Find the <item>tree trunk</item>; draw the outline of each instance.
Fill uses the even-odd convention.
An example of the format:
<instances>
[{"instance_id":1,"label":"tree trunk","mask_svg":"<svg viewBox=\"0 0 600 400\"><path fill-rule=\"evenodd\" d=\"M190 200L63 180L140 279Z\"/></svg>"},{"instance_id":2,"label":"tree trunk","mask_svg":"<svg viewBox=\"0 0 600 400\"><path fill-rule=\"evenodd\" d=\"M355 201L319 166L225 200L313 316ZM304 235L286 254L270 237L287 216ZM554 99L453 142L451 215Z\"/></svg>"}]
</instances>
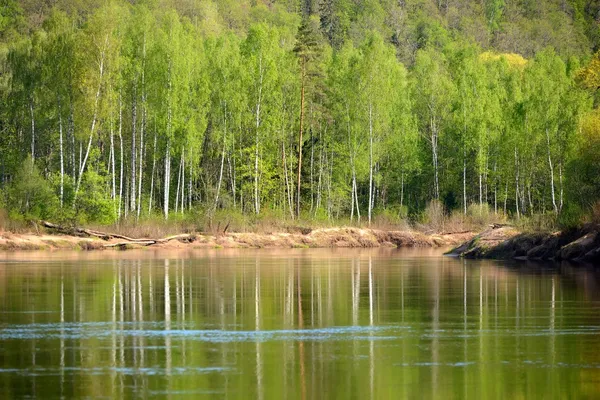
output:
<instances>
[{"instance_id":1,"label":"tree trunk","mask_svg":"<svg viewBox=\"0 0 600 400\"><path fill-rule=\"evenodd\" d=\"M561 212L563 208L564 202L564 194L563 179L562 166L562 162L559 162L559 180L560 192L559 197L560 195L559 210L557 211Z\"/></svg>"},{"instance_id":2,"label":"tree trunk","mask_svg":"<svg viewBox=\"0 0 600 400\"><path fill-rule=\"evenodd\" d=\"M520 217L519 206L519 172L518 153L516 147L515 148L515 180L516 184L515 193L516 209L517 219L521 218Z\"/></svg>"},{"instance_id":3,"label":"tree trunk","mask_svg":"<svg viewBox=\"0 0 600 400\"><path fill-rule=\"evenodd\" d=\"M137 218L139 219L141 213L142 201L142 194L143 172L143 168L145 145L144 138L145 134L146 122L145 92L142 95L142 120L140 130L140 147L138 165L138 187L137 191L138 195L137 208Z\"/></svg>"},{"instance_id":4,"label":"tree trunk","mask_svg":"<svg viewBox=\"0 0 600 400\"><path fill-rule=\"evenodd\" d=\"M117 207L116 198L116 190L115 155L114 137L113 122L112 112L111 111L110 132L110 144L111 148L110 153L111 154L110 159L111 186L111 197L113 201L113 208L116 216L117 212L116 207Z\"/></svg>"},{"instance_id":5,"label":"tree trunk","mask_svg":"<svg viewBox=\"0 0 600 400\"><path fill-rule=\"evenodd\" d=\"M480 171L479 176L479 198L480 208L483 204L483 193L482 178L482 174Z\"/></svg>"},{"instance_id":6,"label":"tree trunk","mask_svg":"<svg viewBox=\"0 0 600 400\"><path fill-rule=\"evenodd\" d=\"M60 207L63 208L64 198L64 165L63 142L63 133L62 114L60 96L57 96L58 111L59 129L60 167ZM111 138L112 141L112 135Z\"/></svg>"},{"instance_id":7,"label":"tree trunk","mask_svg":"<svg viewBox=\"0 0 600 400\"><path fill-rule=\"evenodd\" d=\"M368 222L370 226L372 218L373 196L373 132L372 109L372 105L373 104L369 103L369 194L368 217Z\"/></svg>"},{"instance_id":8,"label":"tree trunk","mask_svg":"<svg viewBox=\"0 0 600 400\"><path fill-rule=\"evenodd\" d=\"M165 167L164 186L163 190L164 194L164 198L163 205L165 219L168 219L169 215L169 199L170 195L169 191L170 185L170 164L171 160L170 155L170 140L167 138L167 142L165 154Z\"/></svg>"},{"instance_id":9,"label":"tree trunk","mask_svg":"<svg viewBox=\"0 0 600 400\"><path fill-rule=\"evenodd\" d=\"M356 203L356 207L357 217L358 222L360 223L361 217L359 205L358 195L358 191L356 177L356 173L357 172L353 171L353 181L354 195L354 199Z\"/></svg>"},{"instance_id":10,"label":"tree trunk","mask_svg":"<svg viewBox=\"0 0 600 400\"><path fill-rule=\"evenodd\" d=\"M192 197L193 176L193 161L192 163L193 157L193 152L190 152L189 172L188 187L188 209L190 209L191 211L192 205Z\"/></svg>"},{"instance_id":11,"label":"tree trunk","mask_svg":"<svg viewBox=\"0 0 600 400\"><path fill-rule=\"evenodd\" d=\"M136 210L136 188L137 184L136 173L136 163L137 149L136 145L137 131L137 82L134 82L133 87L132 110L132 124L131 147L131 152L130 189L130 200L129 207L130 211L135 212Z\"/></svg>"},{"instance_id":12,"label":"tree trunk","mask_svg":"<svg viewBox=\"0 0 600 400\"><path fill-rule=\"evenodd\" d=\"M353 176L352 174L351 183L352 181L351 192L351 222L353 221L354 217L354 210L355 204L354 193L355 195L354 188L354 181Z\"/></svg>"},{"instance_id":13,"label":"tree trunk","mask_svg":"<svg viewBox=\"0 0 600 400\"><path fill-rule=\"evenodd\" d=\"M256 107L255 122L255 152L254 175L254 205L255 213L257 216L260 212L259 185L259 130L261 121L260 116L262 101L262 84L263 80L262 57L259 57L259 82L258 95Z\"/></svg>"},{"instance_id":14,"label":"tree trunk","mask_svg":"<svg viewBox=\"0 0 600 400\"><path fill-rule=\"evenodd\" d=\"M185 148L182 148L182 164L181 168L182 172L181 177L181 205L180 212L183 214L185 207L184 202L185 204Z\"/></svg>"},{"instance_id":15,"label":"tree trunk","mask_svg":"<svg viewBox=\"0 0 600 400\"><path fill-rule=\"evenodd\" d=\"M404 195L404 170L401 174L401 192L400 201L400 205L401 209L403 207Z\"/></svg>"},{"instance_id":16,"label":"tree trunk","mask_svg":"<svg viewBox=\"0 0 600 400\"><path fill-rule=\"evenodd\" d=\"M290 186L290 180L288 174L288 170L286 154L285 149L285 141L282 141L282 159L284 172L284 176L286 188L286 196L290 213L291 218L294 219L294 208L292 198L292 190Z\"/></svg>"},{"instance_id":17,"label":"tree trunk","mask_svg":"<svg viewBox=\"0 0 600 400\"><path fill-rule=\"evenodd\" d=\"M555 195L554 172L552 160L551 156L550 141L549 131L546 127L547 150L548 159L550 176L551 197L552 201L553 209L555 213L558 213L558 207L556 201Z\"/></svg>"},{"instance_id":18,"label":"tree trunk","mask_svg":"<svg viewBox=\"0 0 600 400\"><path fill-rule=\"evenodd\" d=\"M438 137L437 125L434 117L431 117L430 125L431 133L432 154L434 171L434 196L436 200L439 200L439 188L438 165L438 149L437 145Z\"/></svg>"},{"instance_id":19,"label":"tree trunk","mask_svg":"<svg viewBox=\"0 0 600 400\"><path fill-rule=\"evenodd\" d=\"M494 164L494 214L497 215L497 196L498 180L496 172L497 172L497 161L495 161Z\"/></svg>"},{"instance_id":20,"label":"tree trunk","mask_svg":"<svg viewBox=\"0 0 600 400\"><path fill-rule=\"evenodd\" d=\"M177 213L179 209L180 192L181 188L181 179L182 171L183 157L183 153L181 154L178 173L177 182L176 196L175 203L175 213Z\"/></svg>"},{"instance_id":21,"label":"tree trunk","mask_svg":"<svg viewBox=\"0 0 600 400\"><path fill-rule=\"evenodd\" d=\"M319 141L320 145L319 154L319 165L317 185L317 195L315 213L318 211L321 205L322 189L323 162L323 149L324 147L322 141L322 134L320 129L319 132Z\"/></svg>"},{"instance_id":22,"label":"tree trunk","mask_svg":"<svg viewBox=\"0 0 600 400\"><path fill-rule=\"evenodd\" d=\"M124 146L122 132L122 110L121 97L119 94L119 124L118 131L120 143L120 167L119 190L119 201L118 218L121 219L122 205L123 189L124 167Z\"/></svg>"},{"instance_id":23,"label":"tree trunk","mask_svg":"<svg viewBox=\"0 0 600 400\"><path fill-rule=\"evenodd\" d=\"M312 213L314 208L314 148L313 129L310 129L310 142L311 146L310 169L310 190L311 200L310 209L310 213ZM312 116L312 111L311 114Z\"/></svg>"},{"instance_id":24,"label":"tree trunk","mask_svg":"<svg viewBox=\"0 0 600 400\"><path fill-rule=\"evenodd\" d=\"M507 210L508 191L508 187L509 181L507 178L505 185L505 195L503 208L503 212L504 216L506 216Z\"/></svg>"},{"instance_id":25,"label":"tree trunk","mask_svg":"<svg viewBox=\"0 0 600 400\"><path fill-rule=\"evenodd\" d=\"M31 141L31 152L32 164L35 160L35 128L34 107L34 103L33 96L30 100L29 106L31 122L31 132L32 136Z\"/></svg>"},{"instance_id":26,"label":"tree trunk","mask_svg":"<svg viewBox=\"0 0 600 400\"><path fill-rule=\"evenodd\" d=\"M296 205L296 216L299 220L300 217L301 191L301 174L302 168L303 136L304 109L305 93L305 62L306 61L302 60L301 85L300 120L300 125L298 141L298 159L297 182Z\"/></svg>"},{"instance_id":27,"label":"tree trunk","mask_svg":"<svg viewBox=\"0 0 600 400\"><path fill-rule=\"evenodd\" d=\"M101 52L101 55L99 69L99 81L98 86L95 97L94 106L93 116L90 131L90 135L85 156L82 162L80 167L79 174L76 186L74 196L73 207L75 207L79 190L81 183L83 174L87 161L91 147L93 137L97 121L97 117L99 105L100 93L101 95L102 82L104 74L104 60L106 48L108 44L108 36L106 36L104 47Z\"/></svg>"},{"instance_id":28,"label":"tree trunk","mask_svg":"<svg viewBox=\"0 0 600 400\"><path fill-rule=\"evenodd\" d=\"M70 138L71 150L71 162L72 178L75 179L76 177L75 150L76 146L75 144L74 123L74 119L73 115L74 113L72 100L70 99L69 107L70 107L69 113L68 124L68 137Z\"/></svg>"},{"instance_id":29,"label":"tree trunk","mask_svg":"<svg viewBox=\"0 0 600 400\"><path fill-rule=\"evenodd\" d=\"M139 165L138 174L138 185L137 192L138 196L137 203L137 216L138 220L141 214L142 200L143 166L144 154L145 148L144 143L144 139L146 124L147 109L146 108L146 94L145 77L146 55L146 38L144 34L143 42L142 57L141 86L142 94L142 119L140 129L140 147L138 165Z\"/></svg>"},{"instance_id":30,"label":"tree trunk","mask_svg":"<svg viewBox=\"0 0 600 400\"><path fill-rule=\"evenodd\" d=\"M153 160L151 176L150 194L149 199L149 204L148 213L150 214L152 210L152 204L154 192L155 169L156 167L156 158L157 136L157 132L155 128L154 140L153 151Z\"/></svg>"},{"instance_id":31,"label":"tree trunk","mask_svg":"<svg viewBox=\"0 0 600 400\"><path fill-rule=\"evenodd\" d=\"M236 189L235 165L235 160L231 153L232 153L236 150L233 148L230 154L229 152L227 158L228 162L228 166L230 179L230 183L233 201L233 208L235 209L237 208Z\"/></svg>"},{"instance_id":32,"label":"tree trunk","mask_svg":"<svg viewBox=\"0 0 600 400\"><path fill-rule=\"evenodd\" d=\"M119 121L118 132L120 143L120 167L119 190L119 199L118 218L121 218L122 205L123 189L124 165L124 150L123 146L124 146L122 134L122 110L121 97L119 93Z\"/></svg>"},{"instance_id":33,"label":"tree trunk","mask_svg":"<svg viewBox=\"0 0 600 400\"><path fill-rule=\"evenodd\" d=\"M227 129L226 102L225 104L225 111L224 126L223 145L222 149L219 176L213 209L213 213L216 211L218 204L223 177L223 173L226 149Z\"/></svg>"},{"instance_id":34,"label":"tree trunk","mask_svg":"<svg viewBox=\"0 0 600 400\"><path fill-rule=\"evenodd\" d=\"M467 203L466 182L466 149L463 148L463 212L465 216L467 213Z\"/></svg>"}]
</instances>

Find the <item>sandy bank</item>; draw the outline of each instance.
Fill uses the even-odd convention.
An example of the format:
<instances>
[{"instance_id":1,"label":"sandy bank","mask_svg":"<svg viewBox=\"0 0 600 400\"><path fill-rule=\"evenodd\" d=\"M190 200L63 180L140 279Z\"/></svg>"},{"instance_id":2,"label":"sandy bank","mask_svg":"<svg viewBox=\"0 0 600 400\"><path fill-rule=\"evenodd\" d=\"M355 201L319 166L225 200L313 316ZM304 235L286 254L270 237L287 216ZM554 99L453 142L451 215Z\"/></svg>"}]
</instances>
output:
<instances>
[{"instance_id":1,"label":"sandy bank","mask_svg":"<svg viewBox=\"0 0 600 400\"><path fill-rule=\"evenodd\" d=\"M388 231L372 229L348 228L329 228L327 229L316 229L306 233L228 233L220 235L214 235L198 233L186 235L180 238L159 243L150 244L152 248L176 249L181 248L364 248L387 247L446 247L455 246L474 237L473 233L450 233L426 235L422 233L410 231ZM145 242L126 242L117 238L84 237L46 232L23 234L0 232L0 250L8 251L13 250L61 250L68 249L87 250L130 249L150 246Z\"/></svg>"}]
</instances>

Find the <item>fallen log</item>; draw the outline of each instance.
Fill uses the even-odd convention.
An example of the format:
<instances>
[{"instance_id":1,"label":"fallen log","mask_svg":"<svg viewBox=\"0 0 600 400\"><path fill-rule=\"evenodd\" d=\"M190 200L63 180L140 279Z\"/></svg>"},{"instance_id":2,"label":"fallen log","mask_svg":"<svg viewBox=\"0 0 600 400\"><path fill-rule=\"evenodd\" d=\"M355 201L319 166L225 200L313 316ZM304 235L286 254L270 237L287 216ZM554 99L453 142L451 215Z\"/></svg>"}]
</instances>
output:
<instances>
[{"instance_id":1,"label":"fallen log","mask_svg":"<svg viewBox=\"0 0 600 400\"><path fill-rule=\"evenodd\" d=\"M513 227L513 225L504 223L493 223L488 226L492 229L498 229L506 227Z\"/></svg>"},{"instance_id":2,"label":"fallen log","mask_svg":"<svg viewBox=\"0 0 600 400\"><path fill-rule=\"evenodd\" d=\"M105 245L106 248L115 247L122 247L128 244L135 244L144 246L148 246L161 243L166 243L173 240L177 240L189 243L195 241L195 236L191 234L180 234L158 239L148 238L132 238L122 235L114 233L110 233L76 227L66 227L42 220L38 223L46 228L55 230L68 235L96 237L106 241L113 239L121 239L125 242L113 243Z\"/></svg>"},{"instance_id":3,"label":"fallen log","mask_svg":"<svg viewBox=\"0 0 600 400\"><path fill-rule=\"evenodd\" d=\"M104 245L105 248L124 247L128 245L132 245L149 246L157 243L157 241L152 240L144 241L138 240L136 241L129 241L113 243Z\"/></svg>"}]
</instances>

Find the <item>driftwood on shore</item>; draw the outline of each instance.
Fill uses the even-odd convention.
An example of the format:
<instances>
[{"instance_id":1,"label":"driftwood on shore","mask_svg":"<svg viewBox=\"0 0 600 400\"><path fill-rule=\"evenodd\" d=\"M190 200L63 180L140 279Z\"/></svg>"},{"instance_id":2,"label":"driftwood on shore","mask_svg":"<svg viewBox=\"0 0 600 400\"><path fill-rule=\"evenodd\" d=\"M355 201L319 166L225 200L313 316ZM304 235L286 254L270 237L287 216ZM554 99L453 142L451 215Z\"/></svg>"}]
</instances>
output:
<instances>
[{"instance_id":1,"label":"driftwood on shore","mask_svg":"<svg viewBox=\"0 0 600 400\"><path fill-rule=\"evenodd\" d=\"M107 248L116 247L123 247L130 245L149 246L162 243L166 243L172 240L178 240L184 242L192 242L195 240L195 236L190 234L180 234L158 239L150 238L132 238L120 234L104 232L77 227L68 227L56 224L46 221L40 221L40 225L46 228L54 230L67 235L94 237L107 241L113 239L118 239L123 240L120 242L107 244L103 246Z\"/></svg>"}]
</instances>

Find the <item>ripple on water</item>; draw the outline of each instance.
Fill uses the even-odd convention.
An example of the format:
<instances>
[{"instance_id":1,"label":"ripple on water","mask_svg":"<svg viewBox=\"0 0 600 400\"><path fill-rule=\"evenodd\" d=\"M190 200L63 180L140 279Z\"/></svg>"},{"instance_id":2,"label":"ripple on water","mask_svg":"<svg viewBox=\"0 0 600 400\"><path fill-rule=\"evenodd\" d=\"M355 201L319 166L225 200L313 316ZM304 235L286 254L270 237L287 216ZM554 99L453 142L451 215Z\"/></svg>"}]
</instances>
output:
<instances>
[{"instance_id":1,"label":"ripple on water","mask_svg":"<svg viewBox=\"0 0 600 400\"><path fill-rule=\"evenodd\" d=\"M18 369L13 368L5 369L0 369L0 376L3 374L17 374L23 376L55 376L65 372L70 373L78 373L97 376L115 373L127 376L137 376L141 375L150 376L191 375L211 374L218 373L216 374L231 372L235 369L226 367L176 367L168 368L156 366L154 367L96 367L92 368L76 367L50 368L39 368L41 367Z\"/></svg>"},{"instance_id":2,"label":"ripple on water","mask_svg":"<svg viewBox=\"0 0 600 400\"><path fill-rule=\"evenodd\" d=\"M63 339L78 339L111 337L115 335L130 337L159 337L182 338L193 340L218 343L243 342L290 341L330 341L359 340L370 341L393 340L401 338L401 333L409 331L411 327L393 326L372 327L368 326L346 326L312 329L268 330L243 331L210 329L197 330L193 329L175 329L171 330L163 329L148 329L157 323L146 324L145 329L116 329L106 323L87 323L85 324L34 324L14 326L0 331L0 340ZM133 328L132 324L122 324L127 325ZM135 328L140 328L136 324Z\"/></svg>"}]
</instances>

